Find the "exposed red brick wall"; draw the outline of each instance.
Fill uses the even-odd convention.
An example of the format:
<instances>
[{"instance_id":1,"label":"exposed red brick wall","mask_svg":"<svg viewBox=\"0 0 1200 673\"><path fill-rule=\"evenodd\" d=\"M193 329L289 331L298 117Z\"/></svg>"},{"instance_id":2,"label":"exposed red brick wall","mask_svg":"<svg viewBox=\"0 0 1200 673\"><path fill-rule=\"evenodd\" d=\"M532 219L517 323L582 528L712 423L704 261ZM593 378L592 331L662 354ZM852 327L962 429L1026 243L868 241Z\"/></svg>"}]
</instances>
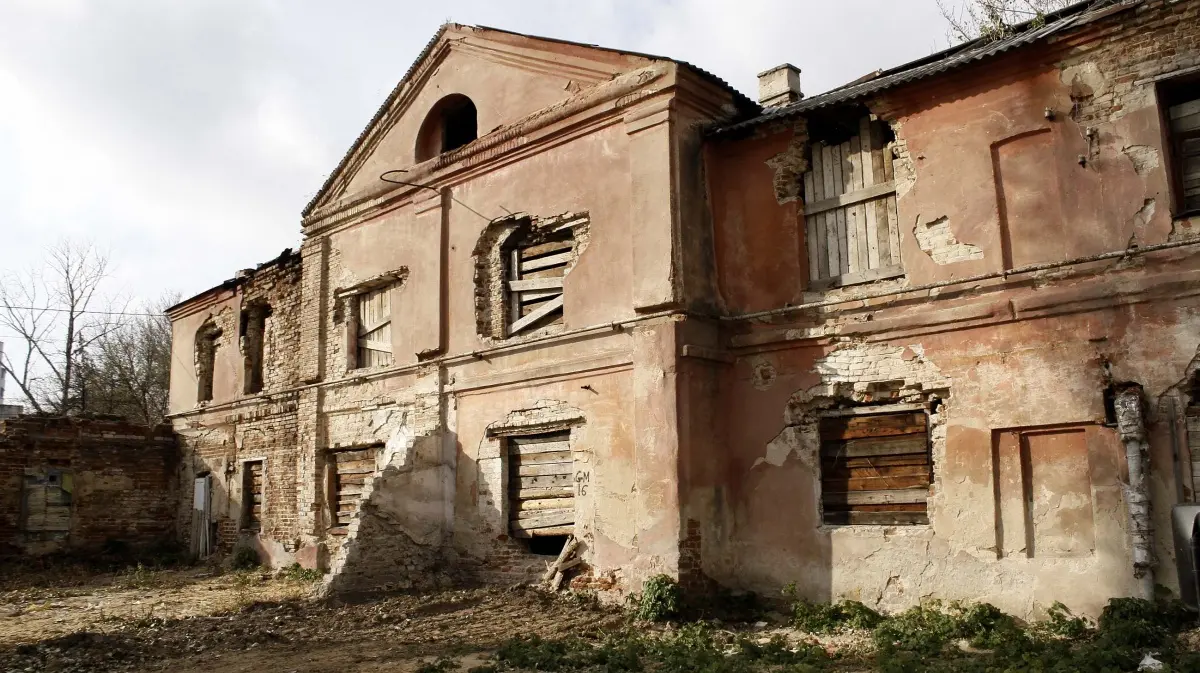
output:
<instances>
[{"instance_id":1,"label":"exposed red brick wall","mask_svg":"<svg viewBox=\"0 0 1200 673\"><path fill-rule=\"evenodd\" d=\"M85 419L21 417L0 422L0 556L65 552L95 552L117 542L133 549L175 539L175 507L179 497L178 478L179 453L174 435L167 426L151 428L122 421ZM72 475L73 491L69 528L64 534L23 531L22 500L26 472L49 467L62 470Z\"/></svg>"}]
</instances>

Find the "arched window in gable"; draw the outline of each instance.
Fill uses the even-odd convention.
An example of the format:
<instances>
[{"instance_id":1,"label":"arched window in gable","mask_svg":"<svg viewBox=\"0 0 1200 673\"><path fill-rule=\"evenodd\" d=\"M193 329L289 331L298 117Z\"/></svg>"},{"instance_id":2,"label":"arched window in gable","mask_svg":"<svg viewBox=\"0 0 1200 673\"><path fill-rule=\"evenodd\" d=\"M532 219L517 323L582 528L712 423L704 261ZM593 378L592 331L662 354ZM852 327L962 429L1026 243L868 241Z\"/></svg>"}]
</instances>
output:
<instances>
[{"instance_id":1,"label":"arched window in gable","mask_svg":"<svg viewBox=\"0 0 1200 673\"><path fill-rule=\"evenodd\" d=\"M429 112L418 133L415 157L417 162L425 161L438 155L461 147L478 138L477 113L475 105L467 96L458 93L448 95L437 102Z\"/></svg>"}]
</instances>

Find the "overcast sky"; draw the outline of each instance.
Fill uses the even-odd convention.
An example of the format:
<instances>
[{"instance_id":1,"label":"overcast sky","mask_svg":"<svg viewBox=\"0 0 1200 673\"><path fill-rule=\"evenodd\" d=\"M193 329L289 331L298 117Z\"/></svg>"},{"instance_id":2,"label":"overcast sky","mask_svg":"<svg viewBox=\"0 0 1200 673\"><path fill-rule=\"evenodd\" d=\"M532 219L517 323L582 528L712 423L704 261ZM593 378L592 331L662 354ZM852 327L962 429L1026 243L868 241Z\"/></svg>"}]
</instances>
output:
<instances>
[{"instance_id":1,"label":"overcast sky","mask_svg":"<svg viewBox=\"0 0 1200 673\"><path fill-rule=\"evenodd\" d=\"M440 24L450 20L676 57L710 70L756 99L756 72L786 61L801 67L804 92L814 95L878 68L893 66L947 46L945 27L932 0L447 0L443 2L274 0L0 0L0 272L38 261L45 247L64 235L91 238L109 250L117 268L109 290L145 300L172 290L192 295L299 243L299 213Z\"/></svg>"}]
</instances>

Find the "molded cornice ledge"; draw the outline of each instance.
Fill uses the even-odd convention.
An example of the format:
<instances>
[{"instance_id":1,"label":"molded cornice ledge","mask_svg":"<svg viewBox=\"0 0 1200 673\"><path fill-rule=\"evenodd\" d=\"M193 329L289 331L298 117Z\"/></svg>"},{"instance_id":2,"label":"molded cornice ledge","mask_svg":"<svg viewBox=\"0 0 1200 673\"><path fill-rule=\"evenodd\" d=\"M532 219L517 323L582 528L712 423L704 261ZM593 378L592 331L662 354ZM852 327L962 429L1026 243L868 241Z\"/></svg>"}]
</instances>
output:
<instances>
[{"instance_id":1,"label":"molded cornice ledge","mask_svg":"<svg viewBox=\"0 0 1200 673\"><path fill-rule=\"evenodd\" d=\"M408 168L404 174L405 181L437 189L439 180L456 171L494 160L517 149L553 138L553 133L533 140L528 136L567 119L590 112L592 117L606 115L637 104L673 85L672 80L656 91L641 91L647 86L674 74L677 65L668 61L660 61L643 68L625 73L487 134L463 147ZM398 186L382 182L376 187L317 209L301 222L306 236L409 196L423 188L406 185Z\"/></svg>"}]
</instances>

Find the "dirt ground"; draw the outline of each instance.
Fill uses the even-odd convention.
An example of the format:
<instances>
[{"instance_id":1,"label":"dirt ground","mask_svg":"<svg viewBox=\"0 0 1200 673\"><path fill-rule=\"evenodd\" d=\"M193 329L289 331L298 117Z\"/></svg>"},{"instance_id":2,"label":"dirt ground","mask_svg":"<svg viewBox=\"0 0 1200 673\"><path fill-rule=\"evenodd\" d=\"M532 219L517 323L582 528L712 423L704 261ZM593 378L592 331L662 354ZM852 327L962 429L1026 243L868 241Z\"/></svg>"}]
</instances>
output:
<instances>
[{"instance_id":1,"label":"dirt ground","mask_svg":"<svg viewBox=\"0 0 1200 673\"><path fill-rule=\"evenodd\" d=\"M110 671L247 672L412 671L441 656L458 657L462 671L483 662L497 644L518 633L555 637L613 627L621 622L622 615L590 603L557 599L529 589L465 589L417 595L378 596L358 603L337 603L313 599L314 582L260 572L222 573L208 569L89 574L78 570L51 572L4 571L0 579L0 671Z\"/></svg>"}]
</instances>

